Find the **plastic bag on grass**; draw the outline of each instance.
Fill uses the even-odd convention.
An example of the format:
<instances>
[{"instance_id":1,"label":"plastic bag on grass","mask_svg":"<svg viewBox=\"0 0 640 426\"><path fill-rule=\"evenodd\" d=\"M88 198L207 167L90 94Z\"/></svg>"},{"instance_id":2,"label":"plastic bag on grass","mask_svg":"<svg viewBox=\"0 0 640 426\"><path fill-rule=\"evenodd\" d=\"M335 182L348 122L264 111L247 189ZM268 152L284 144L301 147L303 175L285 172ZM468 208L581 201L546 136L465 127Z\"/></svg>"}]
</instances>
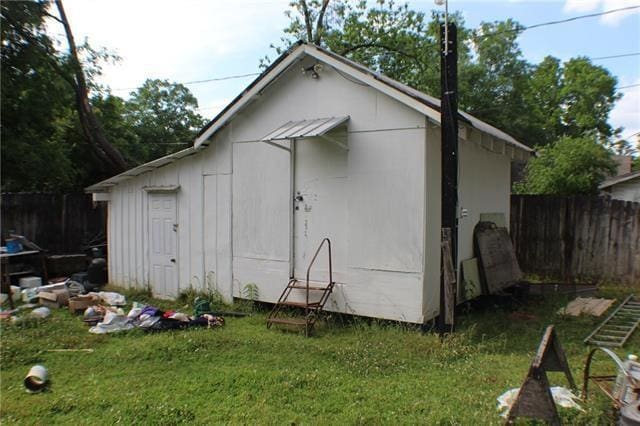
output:
<instances>
[{"instance_id":1,"label":"plastic bag on grass","mask_svg":"<svg viewBox=\"0 0 640 426\"><path fill-rule=\"evenodd\" d=\"M563 387L558 386L550 388L554 402L558 405L564 408L571 408L584 411L576 401L579 399L572 391ZM501 412L501 417L506 417L509 409L515 400L520 388L514 388L505 392L497 398L498 404L497 409Z\"/></svg>"},{"instance_id":2,"label":"plastic bag on grass","mask_svg":"<svg viewBox=\"0 0 640 426\"><path fill-rule=\"evenodd\" d=\"M124 306L126 303L126 299L124 295L114 292L101 292L97 293L92 291L89 295L94 295L98 296L103 303L113 306Z\"/></svg>"},{"instance_id":3,"label":"plastic bag on grass","mask_svg":"<svg viewBox=\"0 0 640 426\"><path fill-rule=\"evenodd\" d=\"M105 315L103 321L99 323L95 326L90 328L88 332L95 334L103 334L129 330L134 327L123 314L108 311Z\"/></svg>"}]
</instances>

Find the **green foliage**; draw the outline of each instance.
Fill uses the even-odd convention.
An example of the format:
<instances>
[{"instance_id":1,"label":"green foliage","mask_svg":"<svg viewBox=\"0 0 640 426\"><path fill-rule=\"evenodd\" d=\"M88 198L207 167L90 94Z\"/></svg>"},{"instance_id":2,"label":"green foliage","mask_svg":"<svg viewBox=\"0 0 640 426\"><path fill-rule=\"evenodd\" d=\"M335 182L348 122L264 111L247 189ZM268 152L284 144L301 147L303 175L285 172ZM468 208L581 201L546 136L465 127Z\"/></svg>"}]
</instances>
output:
<instances>
[{"instance_id":1,"label":"green foliage","mask_svg":"<svg viewBox=\"0 0 640 426\"><path fill-rule=\"evenodd\" d=\"M244 297L245 298L251 301L255 301L259 299L259 287L254 283L247 283L242 289L242 293Z\"/></svg>"},{"instance_id":2,"label":"green foliage","mask_svg":"<svg viewBox=\"0 0 640 426\"><path fill-rule=\"evenodd\" d=\"M440 88L438 41L439 28L434 15L430 21L426 18L424 13L411 10L406 4L399 5L393 2L381 1L372 7L366 2L331 1L326 15L320 44L329 49L373 69L428 93L434 93ZM290 19L290 25L285 29L281 47L274 47L279 54L298 40L308 40L300 2L293 1L291 9L285 13ZM317 19L317 10L321 2L307 2L313 19ZM451 20L462 22L460 14L451 14ZM460 47L464 52L468 50L462 43Z\"/></svg>"},{"instance_id":3,"label":"green foliage","mask_svg":"<svg viewBox=\"0 0 640 426\"><path fill-rule=\"evenodd\" d=\"M44 23L50 3L46 1L8 1L1 4L0 8L2 21L0 27L2 41L1 118L2 142L1 147L2 191L48 191L59 192L76 191L107 177L110 173L85 140L76 111L76 100L73 88L73 75L68 55L57 51L56 45L47 32ZM198 102L186 87L161 80L149 80L126 101L111 94L95 83L103 63L119 59L104 49L95 49L86 44L78 47L87 81L92 93L91 103L108 140L121 151L129 164L136 165L189 146L198 130L205 122L195 111Z\"/></svg>"},{"instance_id":4,"label":"green foliage","mask_svg":"<svg viewBox=\"0 0 640 426\"><path fill-rule=\"evenodd\" d=\"M615 164L609 151L600 144L592 137L573 138L565 137L551 145L539 148L537 157L530 159L526 167L526 177L524 182L515 185L514 192L529 194L554 194L559 195L596 194L600 183L609 175L615 172Z\"/></svg>"},{"instance_id":5,"label":"green foliage","mask_svg":"<svg viewBox=\"0 0 640 426\"><path fill-rule=\"evenodd\" d=\"M213 271L209 271L206 276L204 289L202 287L198 278L194 276L188 287L180 293L178 300L191 308L191 307L195 308L198 303L206 302L212 310L221 309L228 306L222 295L218 290L215 280L215 274Z\"/></svg>"},{"instance_id":6,"label":"green foliage","mask_svg":"<svg viewBox=\"0 0 640 426\"><path fill-rule=\"evenodd\" d=\"M561 91L562 100L561 105L565 112L561 119L566 129L565 135L577 137L584 134L586 130L594 130L599 137L603 139L612 136L613 130L607 122L608 116L615 102L621 95L616 95L615 88L617 81L605 68L591 64L588 58L579 57L570 59L564 66L563 77Z\"/></svg>"},{"instance_id":7,"label":"green foliage","mask_svg":"<svg viewBox=\"0 0 640 426\"><path fill-rule=\"evenodd\" d=\"M604 68L594 65L586 58L574 58L562 65L557 58L547 57L539 64L533 64L524 59L517 40L523 26L513 20L484 22L475 30L467 29L460 13L454 11L449 18L458 25L459 106L463 109L512 135L529 146L546 145L564 136L577 137L594 133L604 144L620 129L612 129L607 122L609 114L619 96L615 91L616 79ZM432 12L430 17L409 8L407 4L386 0L379 0L375 2L335 0L330 3L321 28L321 46L351 59L428 94L439 97L440 87L439 25L442 20L442 14ZM297 40L309 40L302 0L294 0L286 14L291 19L276 50L279 54ZM314 30L322 2L314 0L306 2ZM312 31L313 39L318 35Z\"/></svg>"},{"instance_id":8,"label":"green foliage","mask_svg":"<svg viewBox=\"0 0 640 426\"><path fill-rule=\"evenodd\" d=\"M551 56L547 56L532 71L528 89L524 94L526 102L529 108L527 115L535 125L529 126L530 138L538 145L546 145L558 139L562 135L563 117L561 86L563 72L560 60Z\"/></svg>"},{"instance_id":9,"label":"green foliage","mask_svg":"<svg viewBox=\"0 0 640 426\"><path fill-rule=\"evenodd\" d=\"M2 136L1 152L2 160L2 189L32 190L38 187L44 190L61 187L66 188L73 184L75 173L69 157L72 147L64 142L64 134L73 116L73 96L66 81L57 72L55 67L64 67L63 60L50 54L53 49L53 42L44 32L44 16L47 6L42 2L2 2L0 6L2 21L0 26L2 42L1 58L2 66L1 92Z\"/></svg>"},{"instance_id":10,"label":"green foliage","mask_svg":"<svg viewBox=\"0 0 640 426\"><path fill-rule=\"evenodd\" d=\"M197 100L186 86L176 83L172 83L166 80L148 79L140 88L131 93L131 99L125 103L124 120L130 130L135 133L139 142L135 146L136 152L131 154L137 155L137 162L148 161L172 153L190 146L196 134L205 123L205 119L195 111L198 106Z\"/></svg>"},{"instance_id":11,"label":"green foliage","mask_svg":"<svg viewBox=\"0 0 640 426\"><path fill-rule=\"evenodd\" d=\"M478 29L469 32L470 36L465 40L465 32L461 32L462 38L459 38L459 44L470 43L473 49L463 53L464 58L459 65L459 90L460 108L490 123L512 135L517 139L529 144L533 143L530 137L531 129L534 125L529 116L529 106L524 95L527 91L533 66L524 59L517 41L518 32L521 25L510 19L503 22L482 23ZM440 97L439 88L435 95Z\"/></svg>"}]
</instances>

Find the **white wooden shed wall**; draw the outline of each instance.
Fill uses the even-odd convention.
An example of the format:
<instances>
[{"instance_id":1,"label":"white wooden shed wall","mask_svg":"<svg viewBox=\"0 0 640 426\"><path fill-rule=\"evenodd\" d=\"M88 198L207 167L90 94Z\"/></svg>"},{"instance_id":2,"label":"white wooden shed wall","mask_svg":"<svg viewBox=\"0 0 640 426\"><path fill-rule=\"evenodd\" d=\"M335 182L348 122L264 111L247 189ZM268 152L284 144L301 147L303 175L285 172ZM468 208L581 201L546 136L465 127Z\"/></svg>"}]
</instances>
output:
<instances>
[{"instance_id":1,"label":"white wooden shed wall","mask_svg":"<svg viewBox=\"0 0 640 426\"><path fill-rule=\"evenodd\" d=\"M288 153L259 141L262 137L288 121L335 116L350 116L347 134L340 135L349 147L344 170L345 203L337 208L346 209L346 226L337 230L336 240L345 241L342 246L334 246L334 255L345 262L336 273L337 286L326 309L368 316L420 323L437 315L439 303L440 225L440 129L421 114L373 88L353 81L330 67L325 67L317 81L302 74L300 68L314 63L308 59L303 64L295 65L213 137L208 147L191 156L123 182L111 188L108 224L110 281L119 286L143 287L149 282L149 193L144 189L177 185L177 260L179 291L191 287L204 289L207 283L227 298L242 296L242 287L251 282L258 286L261 300L274 302L288 281L290 266L290 231L289 216L291 193L290 162ZM460 205L469 211L469 217L460 220L459 259L472 257L472 232L480 213L495 212L509 213L509 157L482 149L481 132L470 131L460 145Z\"/></svg>"},{"instance_id":2,"label":"white wooden shed wall","mask_svg":"<svg viewBox=\"0 0 640 426\"><path fill-rule=\"evenodd\" d=\"M338 246L334 238L334 258L345 258L346 266L341 272L338 263L335 277L338 284L326 308L363 315L417 322L422 321L424 191L425 117L372 88L355 83L326 67L318 81L304 75L298 70L306 64L294 67L229 125L233 142L233 256L234 296L240 296L240 288L248 283L257 283L262 300L273 302L278 298L289 277L289 219L290 179L289 154L258 141L266 134L288 121L333 116L349 116L347 142L349 149L347 157L346 205L335 207L347 211L347 227L335 232L344 232L346 245ZM321 258L320 268L325 266Z\"/></svg>"},{"instance_id":3,"label":"white wooden shed wall","mask_svg":"<svg viewBox=\"0 0 640 426\"><path fill-rule=\"evenodd\" d=\"M208 274L212 285L231 281L230 262L231 258L230 243L231 221L230 200L230 169L215 161L210 161L205 168L206 155L193 155L180 161L141 175L112 188L108 219L109 263L110 282L123 287L145 288L149 282L150 275L149 260L149 194L147 188L180 185L175 193L177 204L177 261L179 290L190 287L205 289L208 271L213 271L215 275ZM217 289L224 295L231 296L230 287ZM208 227L204 226L205 219L209 220ZM211 147L209 152L215 152L217 148Z\"/></svg>"}]
</instances>

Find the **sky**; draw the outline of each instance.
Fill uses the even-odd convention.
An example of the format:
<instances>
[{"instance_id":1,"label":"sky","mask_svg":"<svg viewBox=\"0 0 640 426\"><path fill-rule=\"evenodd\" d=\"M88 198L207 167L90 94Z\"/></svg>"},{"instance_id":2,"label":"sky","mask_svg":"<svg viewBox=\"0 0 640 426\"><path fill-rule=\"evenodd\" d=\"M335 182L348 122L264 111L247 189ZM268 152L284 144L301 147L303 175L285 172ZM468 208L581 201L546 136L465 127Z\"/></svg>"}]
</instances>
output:
<instances>
[{"instance_id":1,"label":"sky","mask_svg":"<svg viewBox=\"0 0 640 426\"><path fill-rule=\"evenodd\" d=\"M105 65L101 83L110 87L115 95L125 97L148 78L160 78L182 83L259 72L260 59L266 56L273 60L277 55L270 45L278 44L288 20L284 14L290 0L64 0L64 5L77 42L88 40L93 47L103 47L122 58L117 63ZM549 54L564 60L577 56L596 58L640 52L640 9L530 29L518 38L525 59L535 64ZM492 22L511 18L526 26L630 6L640 5L640 0L507 0L497 1L475 0L449 0L449 11L461 11L468 27L476 27L482 22ZM633 86L619 91L624 95L611 113L610 122L614 127L623 127L622 135L635 144L635 133L640 132L640 55L593 60L607 69L618 79L618 87ZM208 119L212 118L256 77L248 76L242 78L187 85L199 101L199 113ZM443 9L431 0L408 0L411 8L429 13L434 9ZM63 28L53 21L50 26L52 32L62 36Z\"/></svg>"}]
</instances>

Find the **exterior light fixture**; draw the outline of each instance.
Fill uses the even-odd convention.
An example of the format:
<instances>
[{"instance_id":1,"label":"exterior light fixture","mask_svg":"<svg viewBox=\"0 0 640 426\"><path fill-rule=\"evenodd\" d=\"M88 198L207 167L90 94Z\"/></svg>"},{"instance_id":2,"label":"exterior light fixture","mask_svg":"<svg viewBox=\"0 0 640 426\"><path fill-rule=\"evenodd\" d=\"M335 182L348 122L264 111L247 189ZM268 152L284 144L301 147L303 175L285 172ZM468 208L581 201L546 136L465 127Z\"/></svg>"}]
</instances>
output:
<instances>
[{"instance_id":1,"label":"exterior light fixture","mask_svg":"<svg viewBox=\"0 0 640 426\"><path fill-rule=\"evenodd\" d=\"M317 63L307 67L303 67L302 70L303 75L306 75L307 73L311 73L311 77L314 79L319 79L319 74L324 68L324 67L321 63Z\"/></svg>"}]
</instances>

